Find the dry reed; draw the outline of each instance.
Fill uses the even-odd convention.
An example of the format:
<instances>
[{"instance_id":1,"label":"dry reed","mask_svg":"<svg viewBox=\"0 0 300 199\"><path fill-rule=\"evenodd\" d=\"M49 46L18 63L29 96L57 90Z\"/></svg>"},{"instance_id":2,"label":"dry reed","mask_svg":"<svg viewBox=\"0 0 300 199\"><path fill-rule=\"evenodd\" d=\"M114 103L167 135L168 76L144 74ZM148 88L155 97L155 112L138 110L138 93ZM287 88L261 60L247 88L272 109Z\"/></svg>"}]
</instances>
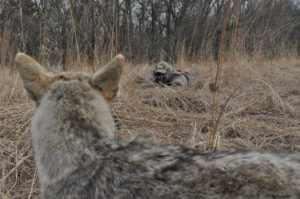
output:
<instances>
[{"instance_id":1,"label":"dry reed","mask_svg":"<svg viewBox=\"0 0 300 199\"><path fill-rule=\"evenodd\" d=\"M229 60L225 62L223 67L224 75L229 75L228 82L220 82L223 88L219 92L219 102L216 108L218 114L223 113L219 120L220 150L231 149L258 149L289 152L293 153L300 152L300 90L299 86L300 78L300 59L287 59L270 62L260 62L256 59L243 58L234 61L235 67L234 73L226 73L232 64ZM202 88L174 88L156 86L149 82L152 66L146 65L127 65L120 95L111 105L112 112L116 122L118 139L140 135L149 136L157 143L177 143L202 150L206 150L211 124L211 93L209 85L213 76L210 69L216 63L205 62L192 64L186 70L196 73L203 86ZM0 72L1 77L0 82L1 87L0 100L0 163L1 167L0 182L0 198L39 198L39 190L29 135L29 131L33 105L23 94L23 89L17 74L2 65ZM85 70L92 70L90 66Z\"/></svg>"}]
</instances>

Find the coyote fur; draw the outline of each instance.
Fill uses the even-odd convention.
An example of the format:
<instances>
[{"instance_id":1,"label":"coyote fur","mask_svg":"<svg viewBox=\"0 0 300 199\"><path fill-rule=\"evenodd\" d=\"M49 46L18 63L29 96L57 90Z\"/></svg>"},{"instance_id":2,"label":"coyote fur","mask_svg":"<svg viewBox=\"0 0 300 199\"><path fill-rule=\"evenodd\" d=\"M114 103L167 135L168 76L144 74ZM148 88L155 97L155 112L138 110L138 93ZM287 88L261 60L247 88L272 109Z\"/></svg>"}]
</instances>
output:
<instances>
[{"instance_id":1,"label":"coyote fur","mask_svg":"<svg viewBox=\"0 0 300 199\"><path fill-rule=\"evenodd\" d=\"M109 103L115 96L118 90L123 66L125 61L123 55L117 55L99 71L93 74L81 72L67 72L56 74L48 72L34 59L22 53L17 53L15 60L16 65L25 88L30 96L36 103L31 129L31 138L34 151L34 158L39 178L41 197L47 199L85 199L108 198L126 199L135 198L158 198L175 199L179 198L220 199L251 199L300 198L300 155L280 153L244 151L205 152L190 149L177 145L156 145L147 139L139 137L121 141L115 140L115 127L109 107Z\"/></svg>"}]
</instances>

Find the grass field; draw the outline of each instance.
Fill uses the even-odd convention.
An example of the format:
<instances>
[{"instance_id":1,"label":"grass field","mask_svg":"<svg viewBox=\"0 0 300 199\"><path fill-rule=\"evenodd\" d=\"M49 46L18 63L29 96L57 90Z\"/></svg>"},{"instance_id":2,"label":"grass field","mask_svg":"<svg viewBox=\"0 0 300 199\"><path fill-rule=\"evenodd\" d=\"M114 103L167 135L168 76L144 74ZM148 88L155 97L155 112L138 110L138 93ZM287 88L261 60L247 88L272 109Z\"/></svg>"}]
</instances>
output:
<instances>
[{"instance_id":1,"label":"grass field","mask_svg":"<svg viewBox=\"0 0 300 199\"><path fill-rule=\"evenodd\" d=\"M300 152L300 59L295 57L281 58L275 61L267 61L257 58L240 58L225 62L223 66L217 106L218 113L222 113L218 129L219 136L218 143L218 150L235 149L253 149L273 151L282 151L291 153ZM116 122L118 139L140 135L149 136L157 143L177 143L202 150L206 150L211 128L211 112L212 92L208 89L213 77L216 62L200 62L180 65L181 69L196 73L198 77L198 85L190 88L174 88L155 86L149 81L153 66L145 64L137 65L127 64L119 96L111 105L111 109ZM0 66L0 163L1 167L0 180L0 198L39 198L37 175L34 164L29 134L30 122L32 116L33 104L23 94L22 84L16 72L12 66ZM80 70L92 71L88 67L84 67ZM57 66L54 70L60 71ZM79 67L73 67L73 71Z\"/></svg>"}]
</instances>

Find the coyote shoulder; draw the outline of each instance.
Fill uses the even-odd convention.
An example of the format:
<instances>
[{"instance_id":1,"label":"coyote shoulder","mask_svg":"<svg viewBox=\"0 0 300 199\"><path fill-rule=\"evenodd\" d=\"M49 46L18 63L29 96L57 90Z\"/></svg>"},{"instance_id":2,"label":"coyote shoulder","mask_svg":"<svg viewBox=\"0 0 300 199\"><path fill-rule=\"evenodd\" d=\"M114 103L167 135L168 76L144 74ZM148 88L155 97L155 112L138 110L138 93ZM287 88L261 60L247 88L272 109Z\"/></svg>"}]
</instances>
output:
<instances>
[{"instance_id":1,"label":"coyote shoulder","mask_svg":"<svg viewBox=\"0 0 300 199\"><path fill-rule=\"evenodd\" d=\"M149 141L142 138L136 138L117 141L115 137L115 129L108 102L113 99L117 93L124 63L124 58L121 54L115 57L99 71L93 74L75 72L54 74L46 71L39 63L32 58L22 53L17 53L15 60L16 65L24 85L29 95L37 103L32 121L31 136L35 161L38 173L41 193L42 198L50 199L109 198L173 198L230 199L234 198L243 199L300 198L300 154L290 154L263 152L245 151L204 152L190 149L177 145L155 145Z\"/></svg>"}]
</instances>

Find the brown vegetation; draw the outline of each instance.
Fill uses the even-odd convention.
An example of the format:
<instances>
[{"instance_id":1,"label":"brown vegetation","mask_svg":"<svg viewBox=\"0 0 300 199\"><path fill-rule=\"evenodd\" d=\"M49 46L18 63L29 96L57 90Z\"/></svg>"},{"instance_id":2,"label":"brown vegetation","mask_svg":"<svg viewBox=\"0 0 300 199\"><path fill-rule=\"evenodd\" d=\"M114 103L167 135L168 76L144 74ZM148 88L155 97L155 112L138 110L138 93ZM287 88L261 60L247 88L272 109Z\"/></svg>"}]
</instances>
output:
<instances>
[{"instance_id":1,"label":"brown vegetation","mask_svg":"<svg viewBox=\"0 0 300 199\"><path fill-rule=\"evenodd\" d=\"M34 165L29 134L33 105L24 95L20 80L11 62L17 51L23 51L35 57L46 65L56 65L48 70L76 70L95 71L106 58L123 51L126 58L140 64L128 63L122 83L121 96L112 102L111 107L118 131L119 139L141 135L149 135L157 142L178 143L206 151L213 125L212 118L212 90L217 91L216 119L220 118L217 128L217 145L218 150L229 149L259 149L294 153L300 151L300 98L299 20L300 13L299 8L293 0L271 1L232 1L229 16L222 71L218 89L213 86L217 64L215 60L220 41L225 0L199 1L172 0L156 1L109 1L63 1L59 0L47 1L0 1L0 151L0 198L39 198L37 176ZM197 73L200 87L186 88L155 87L149 80L153 66L146 63L159 59L171 60L178 68Z\"/></svg>"},{"instance_id":2,"label":"brown vegetation","mask_svg":"<svg viewBox=\"0 0 300 199\"><path fill-rule=\"evenodd\" d=\"M228 60L224 65L224 76L219 94L218 114L224 109L218 128L219 138L218 146L220 150L227 149L258 149L291 152L300 152L300 90L299 86L300 62L298 58L292 58L273 61L261 61L257 58ZM151 136L156 142L178 143L206 151L211 125L211 116L210 112L211 98L211 92L209 88L210 81L213 77L210 71L216 64L212 62L200 62L191 65L187 70L197 73L204 86L200 89L194 88L180 88L172 89L168 87L154 87L148 80L151 74L151 66L145 64L141 65L134 65L128 64L125 71L126 74L122 82L122 90L119 98L112 103L111 108L117 125L119 138L131 137L139 135ZM33 107L30 101L22 94L23 90L19 79L15 71L2 66L1 73L0 140L0 156L2 168L1 177L1 198L38 198L38 187L37 178L34 166L29 135L29 127ZM225 103L229 96L229 101L225 108Z\"/></svg>"},{"instance_id":3,"label":"brown vegetation","mask_svg":"<svg viewBox=\"0 0 300 199\"><path fill-rule=\"evenodd\" d=\"M10 64L18 50L38 58L43 63L50 61L54 64L60 63L66 68L71 66L73 62L85 62L95 65L116 54L122 52L128 60L136 62L147 61L156 61L160 58L175 64L178 53L190 60L205 59L210 56L217 57L223 25L223 19L226 0L88 0L21 0L0 0L0 56L0 64ZM300 26L299 21L300 13L299 0L230 0L230 9L228 14L226 44L225 49L231 49L248 54L252 54L261 51L265 56L273 58L279 55L282 49L292 49L299 50L299 44ZM185 48L185 54L182 53Z\"/></svg>"}]
</instances>

